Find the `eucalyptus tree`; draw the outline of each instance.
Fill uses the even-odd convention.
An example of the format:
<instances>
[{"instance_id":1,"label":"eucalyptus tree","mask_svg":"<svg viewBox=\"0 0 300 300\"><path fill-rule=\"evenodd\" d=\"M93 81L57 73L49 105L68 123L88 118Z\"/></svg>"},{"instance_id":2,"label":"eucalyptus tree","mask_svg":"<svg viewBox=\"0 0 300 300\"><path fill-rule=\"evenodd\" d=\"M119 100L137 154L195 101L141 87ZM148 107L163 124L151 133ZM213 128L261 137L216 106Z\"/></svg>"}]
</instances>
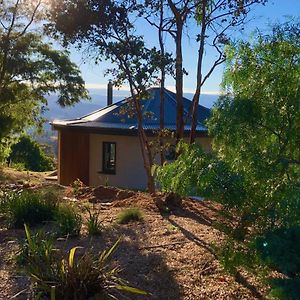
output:
<instances>
[{"instance_id":1,"label":"eucalyptus tree","mask_svg":"<svg viewBox=\"0 0 300 300\"><path fill-rule=\"evenodd\" d=\"M151 193L155 191L154 179L151 170L154 160L149 140L143 128L143 121L144 115L141 100L146 95L146 89L152 85L157 79L159 69L161 53L154 48L150 48L146 47L142 36L136 35L133 19L139 16L142 7L133 1L110 1L92 0L87 2L79 0L74 1L60 0L52 0L49 17L48 31L57 36L62 38L66 45L75 44L80 48L84 47L91 58L97 63L104 60L110 61L113 67L107 70L106 73L112 75L114 79L114 83L117 87L127 82L129 86L133 102L134 112L138 122L138 133L145 170L148 178L148 189Z\"/></svg>"},{"instance_id":2,"label":"eucalyptus tree","mask_svg":"<svg viewBox=\"0 0 300 300\"><path fill-rule=\"evenodd\" d=\"M248 14L255 5L260 4L265 4L268 0L199 0L193 13L199 29L197 36L198 47L196 87L192 102L193 102L191 111L192 121L190 137L190 143L195 142L196 133L196 129L198 118L198 106L202 87L214 71L216 67L225 62L226 58L224 50L230 42L231 35L234 34L234 30L243 29ZM204 55L206 51L215 52L215 58L210 66L206 65L207 72L204 71Z\"/></svg>"},{"instance_id":3,"label":"eucalyptus tree","mask_svg":"<svg viewBox=\"0 0 300 300\"><path fill-rule=\"evenodd\" d=\"M0 141L1 155L3 157L5 141L10 138L13 134L22 132L27 126L40 124L43 120L40 114L45 110L47 103L46 95L50 93L58 93L58 103L62 106L71 105L88 96L84 86L84 82L80 75L78 67L69 60L68 52L55 50L51 45L43 40L38 22L42 16L43 10L43 4L41 0L36 1L14 0L2 0L0 8Z\"/></svg>"}]
</instances>

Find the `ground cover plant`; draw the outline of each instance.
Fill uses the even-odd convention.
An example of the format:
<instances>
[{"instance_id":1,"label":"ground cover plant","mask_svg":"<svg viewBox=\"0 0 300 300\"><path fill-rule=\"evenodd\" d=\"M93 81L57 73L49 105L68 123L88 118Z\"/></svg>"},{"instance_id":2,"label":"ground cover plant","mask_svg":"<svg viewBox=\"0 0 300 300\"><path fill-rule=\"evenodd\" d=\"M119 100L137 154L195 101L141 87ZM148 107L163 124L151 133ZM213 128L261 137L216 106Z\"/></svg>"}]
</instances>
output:
<instances>
[{"instance_id":1,"label":"ground cover plant","mask_svg":"<svg viewBox=\"0 0 300 300\"><path fill-rule=\"evenodd\" d=\"M139 221L141 221L143 218L141 210L138 208L127 208L120 212L117 217L117 223L122 224L126 224L130 222Z\"/></svg>"}]
</instances>

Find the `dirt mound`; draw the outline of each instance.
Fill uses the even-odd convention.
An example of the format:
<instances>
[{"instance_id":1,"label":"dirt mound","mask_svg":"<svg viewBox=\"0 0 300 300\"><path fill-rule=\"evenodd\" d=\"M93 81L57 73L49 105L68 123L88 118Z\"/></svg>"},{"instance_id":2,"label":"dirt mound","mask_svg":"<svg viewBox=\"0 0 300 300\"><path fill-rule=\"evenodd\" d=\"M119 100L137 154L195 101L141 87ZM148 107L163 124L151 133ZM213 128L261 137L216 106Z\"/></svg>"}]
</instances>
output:
<instances>
[{"instance_id":1,"label":"dirt mound","mask_svg":"<svg viewBox=\"0 0 300 300\"><path fill-rule=\"evenodd\" d=\"M119 199L113 202L112 205L114 207L136 207L141 208L152 211L158 212L159 210L156 204L155 198L148 194L144 193L134 193L134 195L128 198L124 199Z\"/></svg>"},{"instance_id":2,"label":"dirt mound","mask_svg":"<svg viewBox=\"0 0 300 300\"><path fill-rule=\"evenodd\" d=\"M135 195L136 193L132 191L123 189L120 189L116 187L110 187L101 185L94 188L85 187L84 186L80 192L80 198L82 198L86 199L90 202L93 203L109 202L126 199L131 197Z\"/></svg>"}]
</instances>

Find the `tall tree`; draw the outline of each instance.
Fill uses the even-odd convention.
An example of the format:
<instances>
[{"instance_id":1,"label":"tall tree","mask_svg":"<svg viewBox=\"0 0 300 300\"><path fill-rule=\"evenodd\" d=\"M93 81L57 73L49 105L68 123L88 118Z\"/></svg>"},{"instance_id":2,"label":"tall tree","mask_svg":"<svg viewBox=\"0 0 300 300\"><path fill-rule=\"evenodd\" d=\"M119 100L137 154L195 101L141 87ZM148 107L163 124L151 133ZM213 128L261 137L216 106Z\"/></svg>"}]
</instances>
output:
<instances>
[{"instance_id":1,"label":"tall tree","mask_svg":"<svg viewBox=\"0 0 300 300\"><path fill-rule=\"evenodd\" d=\"M140 9L135 2L90 0L89 2L78 0L72 2L65 0L55 0L51 2L51 8L49 16L50 24L47 29L52 33L62 35L63 39L66 44L75 43L80 47L86 46L90 50L91 56L96 62L104 60L110 60L115 67L110 69L105 73L113 75L115 85L120 85L126 82L129 85L135 113L138 123L138 133L145 170L148 178L148 189L151 193L155 191L154 179L151 170L154 161L153 156L148 138L143 127L144 110L142 106L141 99L146 96L146 90L157 78L157 72L159 68L157 58L160 55L155 48L147 48L142 37L134 34L134 25L131 20L137 15Z\"/></svg>"},{"instance_id":2,"label":"tall tree","mask_svg":"<svg viewBox=\"0 0 300 300\"><path fill-rule=\"evenodd\" d=\"M299 23L289 22L285 24L275 25L270 33L257 32L253 42L240 42L227 49L228 60L224 80L224 85L229 94L221 98L214 109L212 117L209 122L209 129L214 138L214 146L219 156L229 163L233 170L245 175L250 191L255 191L251 201L244 205L252 206L252 214L264 210L266 220L272 219L281 217L299 222L300 194L300 57L300 36Z\"/></svg>"},{"instance_id":3,"label":"tall tree","mask_svg":"<svg viewBox=\"0 0 300 300\"><path fill-rule=\"evenodd\" d=\"M202 87L218 65L222 64L225 60L224 46L228 44L230 40L228 33L233 29L236 29L244 25L247 15L255 4L265 4L268 0L198 0L194 15L199 27L199 33L197 37L199 45L198 51L197 66L196 88L194 93L191 113L192 119L190 138L190 143L195 142L196 133L196 129L198 121L198 107ZM216 57L206 73L203 70L203 61L205 51L213 51L212 46L216 52Z\"/></svg>"},{"instance_id":4,"label":"tall tree","mask_svg":"<svg viewBox=\"0 0 300 300\"><path fill-rule=\"evenodd\" d=\"M5 139L13 134L22 132L26 126L37 124L43 121L41 114L45 109L47 104L46 95L50 93L58 93L58 103L62 106L70 105L88 97L84 86L84 82L76 65L70 61L67 52L54 50L50 44L43 41L43 36L38 33L38 26L37 22L42 12L42 5L41 1L6 0L1 2L0 13L0 145L3 145Z\"/></svg>"}]
</instances>

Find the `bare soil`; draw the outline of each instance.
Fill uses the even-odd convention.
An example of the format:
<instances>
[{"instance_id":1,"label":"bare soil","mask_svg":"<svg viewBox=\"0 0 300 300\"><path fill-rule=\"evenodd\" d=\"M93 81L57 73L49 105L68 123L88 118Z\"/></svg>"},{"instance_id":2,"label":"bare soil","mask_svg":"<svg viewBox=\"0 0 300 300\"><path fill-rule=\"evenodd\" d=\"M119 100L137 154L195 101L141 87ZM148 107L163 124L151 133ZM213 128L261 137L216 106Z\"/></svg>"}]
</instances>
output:
<instances>
[{"instance_id":1,"label":"bare soil","mask_svg":"<svg viewBox=\"0 0 300 300\"><path fill-rule=\"evenodd\" d=\"M100 251L110 246L122 235L122 241L114 257L122 268L121 277L129 281L131 285L152 293L150 297L126 295L125 299L189 300L212 299L265 299L265 287L257 283L256 279L242 271L236 278L225 273L214 254L213 245L220 245L224 239L224 234L215 228L214 224L218 219L221 206L210 201L197 201L185 198L180 205L170 205L169 211L163 211L164 195L152 196L146 193L126 191L112 189L111 193L99 193L101 188L93 189L86 188L77 200L70 200L79 208L89 204L93 209L99 211L103 224L103 230L102 235L90 238L84 225L80 237L58 242L63 247L69 248L73 246L93 247L94 251ZM19 247L18 239L23 236L22 230L7 229L2 226L0 233L0 299L27 299L27 292L16 294L28 288L28 278L16 266L14 257ZM137 207L141 209L143 214L143 221L120 225L116 223L117 213L128 207ZM66 188L65 195L70 196L71 190Z\"/></svg>"}]
</instances>

